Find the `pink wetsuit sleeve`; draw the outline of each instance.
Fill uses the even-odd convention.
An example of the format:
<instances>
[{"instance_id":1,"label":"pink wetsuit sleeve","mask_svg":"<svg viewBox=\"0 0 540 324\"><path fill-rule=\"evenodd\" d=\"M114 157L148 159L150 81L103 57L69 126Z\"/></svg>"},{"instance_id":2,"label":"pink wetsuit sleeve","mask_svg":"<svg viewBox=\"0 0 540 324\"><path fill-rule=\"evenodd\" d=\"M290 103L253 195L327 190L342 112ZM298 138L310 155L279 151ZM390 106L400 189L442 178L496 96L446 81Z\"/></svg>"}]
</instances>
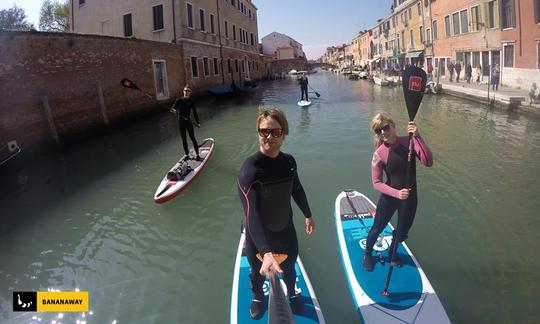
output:
<instances>
[{"instance_id":1,"label":"pink wetsuit sleeve","mask_svg":"<svg viewBox=\"0 0 540 324\"><path fill-rule=\"evenodd\" d=\"M419 158L422 164L430 168L433 164L433 160L432 153L427 145L420 136L413 136L414 149L417 157Z\"/></svg>"},{"instance_id":2,"label":"pink wetsuit sleeve","mask_svg":"<svg viewBox=\"0 0 540 324\"><path fill-rule=\"evenodd\" d=\"M386 162L382 159L388 157L388 152L383 152L388 149L382 145L380 148L375 151L373 155L371 168L372 182L374 189L384 194L394 197L398 197L399 190L395 189L384 183L383 178L383 167Z\"/></svg>"}]
</instances>

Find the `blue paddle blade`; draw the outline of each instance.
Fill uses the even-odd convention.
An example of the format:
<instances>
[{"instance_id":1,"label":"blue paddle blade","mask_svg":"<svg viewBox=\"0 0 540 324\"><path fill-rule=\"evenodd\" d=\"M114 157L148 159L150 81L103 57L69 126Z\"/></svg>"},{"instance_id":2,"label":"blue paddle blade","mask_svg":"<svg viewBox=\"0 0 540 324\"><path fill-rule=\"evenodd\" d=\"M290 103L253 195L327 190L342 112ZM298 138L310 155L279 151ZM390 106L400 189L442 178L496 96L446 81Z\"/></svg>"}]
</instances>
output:
<instances>
[{"instance_id":1,"label":"blue paddle blade","mask_svg":"<svg viewBox=\"0 0 540 324\"><path fill-rule=\"evenodd\" d=\"M424 95L424 91L426 86L427 80L427 76L424 70L416 66L410 65L403 73L402 80L402 84L408 113L410 121L414 120L420 104Z\"/></svg>"},{"instance_id":2,"label":"blue paddle blade","mask_svg":"<svg viewBox=\"0 0 540 324\"><path fill-rule=\"evenodd\" d=\"M268 311L268 324L290 324L295 323L293 316L292 311L284 293L277 275L273 275L269 278L270 282L270 289Z\"/></svg>"}]
</instances>

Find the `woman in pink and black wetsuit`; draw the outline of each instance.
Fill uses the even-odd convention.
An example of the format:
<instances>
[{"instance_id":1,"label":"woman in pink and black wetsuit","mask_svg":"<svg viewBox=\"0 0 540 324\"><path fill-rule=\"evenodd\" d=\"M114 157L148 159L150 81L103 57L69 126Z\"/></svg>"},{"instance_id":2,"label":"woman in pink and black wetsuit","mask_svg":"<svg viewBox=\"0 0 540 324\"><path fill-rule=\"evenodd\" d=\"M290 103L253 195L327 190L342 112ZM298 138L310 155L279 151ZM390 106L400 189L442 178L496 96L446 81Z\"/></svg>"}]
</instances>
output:
<instances>
[{"instance_id":1,"label":"woman in pink and black wetsuit","mask_svg":"<svg viewBox=\"0 0 540 324\"><path fill-rule=\"evenodd\" d=\"M409 136L398 136L395 127L395 123L387 113L379 113L372 120L371 127L375 134L375 150L372 160L372 182L375 189L381 193L378 203L374 223L368 235L363 263L364 270L373 271L373 263L371 255L375 242L390 220L396 210L398 211L398 223L393 235L392 245L389 250L392 251L394 242L403 242L407 237L415 216L417 206L416 159L413 158L410 164L410 174L409 185L406 184L406 175L409 165L407 160ZM431 151L421 137L414 122L408 122L408 133L413 133L414 156L418 158L424 166L431 167L433 163ZM402 261L396 253L390 261L397 266L402 266ZM386 182L383 181L383 173L386 174Z\"/></svg>"}]
</instances>

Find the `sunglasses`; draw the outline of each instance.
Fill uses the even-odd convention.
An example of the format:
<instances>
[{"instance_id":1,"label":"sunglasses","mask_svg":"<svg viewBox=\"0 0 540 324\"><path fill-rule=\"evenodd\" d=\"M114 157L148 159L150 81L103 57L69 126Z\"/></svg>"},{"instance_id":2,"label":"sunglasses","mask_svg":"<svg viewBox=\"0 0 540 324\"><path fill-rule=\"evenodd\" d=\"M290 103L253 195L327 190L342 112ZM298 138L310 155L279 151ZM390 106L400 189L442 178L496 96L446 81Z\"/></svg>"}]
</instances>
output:
<instances>
[{"instance_id":1,"label":"sunglasses","mask_svg":"<svg viewBox=\"0 0 540 324\"><path fill-rule=\"evenodd\" d=\"M278 138L282 136L283 134L283 129L281 128L273 128L275 129L267 128L259 128L258 130L258 134L262 137L266 138L267 137L271 134L272 137L274 138Z\"/></svg>"},{"instance_id":2,"label":"sunglasses","mask_svg":"<svg viewBox=\"0 0 540 324\"><path fill-rule=\"evenodd\" d=\"M374 130L377 135L379 135L383 132L382 131L388 132L390 129L390 124L384 124L384 125L378 128L377 128Z\"/></svg>"}]
</instances>

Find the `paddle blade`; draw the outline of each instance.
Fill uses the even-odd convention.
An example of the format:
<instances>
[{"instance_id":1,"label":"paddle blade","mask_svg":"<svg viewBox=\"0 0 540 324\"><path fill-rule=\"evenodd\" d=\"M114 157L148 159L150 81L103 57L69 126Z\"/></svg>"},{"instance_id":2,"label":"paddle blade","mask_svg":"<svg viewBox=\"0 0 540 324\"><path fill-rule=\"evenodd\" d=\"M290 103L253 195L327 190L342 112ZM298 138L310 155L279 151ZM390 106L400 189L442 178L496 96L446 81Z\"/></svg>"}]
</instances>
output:
<instances>
[{"instance_id":1,"label":"paddle blade","mask_svg":"<svg viewBox=\"0 0 540 324\"><path fill-rule=\"evenodd\" d=\"M270 289L268 305L268 324L288 324L295 323L293 316L292 311L281 286L280 281L277 275L275 273L269 277L270 285Z\"/></svg>"},{"instance_id":2,"label":"paddle blade","mask_svg":"<svg viewBox=\"0 0 540 324\"><path fill-rule=\"evenodd\" d=\"M126 78L123 78L120 83L121 83L122 86L128 88L140 90L136 84L130 80Z\"/></svg>"},{"instance_id":3,"label":"paddle blade","mask_svg":"<svg viewBox=\"0 0 540 324\"><path fill-rule=\"evenodd\" d=\"M316 95L319 99L320 95L318 92L315 92Z\"/></svg>"},{"instance_id":4,"label":"paddle blade","mask_svg":"<svg viewBox=\"0 0 540 324\"><path fill-rule=\"evenodd\" d=\"M419 107L424 95L424 91L426 84L427 80L427 76L424 70L416 66L410 65L403 73L402 82L405 100L410 121L413 121L415 117Z\"/></svg>"}]
</instances>

